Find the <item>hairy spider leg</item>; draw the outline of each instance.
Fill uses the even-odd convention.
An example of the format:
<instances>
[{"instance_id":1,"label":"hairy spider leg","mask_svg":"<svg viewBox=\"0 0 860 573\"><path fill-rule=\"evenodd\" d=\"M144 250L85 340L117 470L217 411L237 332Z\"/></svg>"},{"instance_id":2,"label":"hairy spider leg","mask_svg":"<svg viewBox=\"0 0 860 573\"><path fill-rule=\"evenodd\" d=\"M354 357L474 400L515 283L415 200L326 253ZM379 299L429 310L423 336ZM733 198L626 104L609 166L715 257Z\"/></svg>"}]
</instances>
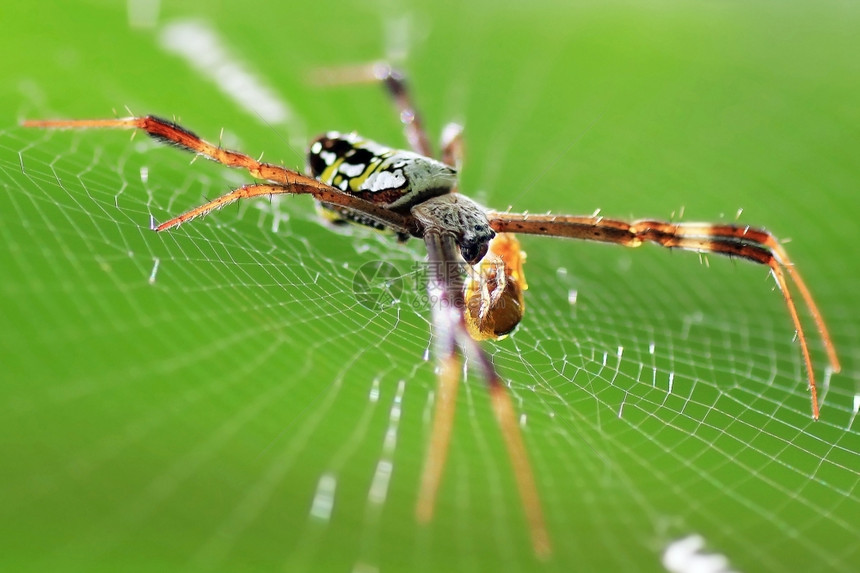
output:
<instances>
[{"instance_id":1,"label":"hairy spider leg","mask_svg":"<svg viewBox=\"0 0 860 573\"><path fill-rule=\"evenodd\" d=\"M156 140L173 145L230 167L245 169L255 178L267 180L277 184L246 185L169 220L157 226L156 231L166 230L225 206L237 200L265 195L288 194L310 194L319 200L357 210L398 232L409 234L413 231L408 224L407 218L373 203L281 166L261 162L241 153L223 149L204 140L192 132L173 122L153 116L126 118L86 120L28 120L23 122L22 126L59 129L112 128L143 130Z\"/></svg>"},{"instance_id":2,"label":"hairy spider leg","mask_svg":"<svg viewBox=\"0 0 860 573\"><path fill-rule=\"evenodd\" d=\"M459 252L453 236L433 229L425 229L424 239L428 252L429 269L428 292L433 318L435 350L441 362L438 393L430 444L425 463L416 514L420 521L426 522L431 519L447 456L461 368L458 353L458 344L472 360L476 361L488 388L492 407L505 443L530 531L535 554L542 559L548 558L552 550L534 477L519 427L513 403L490 358L479 343L469 335L464 316L464 291Z\"/></svg>"},{"instance_id":3,"label":"hairy spider leg","mask_svg":"<svg viewBox=\"0 0 860 573\"><path fill-rule=\"evenodd\" d=\"M156 140L179 147L230 167L246 169L253 177L286 184L302 182L299 178L312 180L286 168L258 161L244 154L224 149L202 139L194 133L171 121L148 114L148 116L110 119L83 120L27 120L21 124L26 127L65 129L104 128L135 129L143 130Z\"/></svg>"},{"instance_id":4,"label":"hairy spider leg","mask_svg":"<svg viewBox=\"0 0 860 573\"><path fill-rule=\"evenodd\" d=\"M456 405L456 399L460 376L460 363L454 324L458 322L456 302L462 299L462 289L458 288L462 283L457 260L453 237L425 232L424 240L428 251L428 263L427 292L432 315L432 332L435 356L439 362L438 383L430 442L425 459L416 509L417 520L427 523L432 519L437 495L448 453Z\"/></svg>"},{"instance_id":5,"label":"hairy spider leg","mask_svg":"<svg viewBox=\"0 0 860 573\"><path fill-rule=\"evenodd\" d=\"M400 120L404 127L404 133L411 150L426 157L433 157L431 144L419 112L408 87L405 74L382 61L368 64L323 68L317 70L311 75L316 84L327 85L359 84L373 82L381 83L397 108ZM464 153L463 126L452 121L444 127L441 138L442 151L439 159L444 163L458 170L462 167Z\"/></svg>"},{"instance_id":6,"label":"hairy spider leg","mask_svg":"<svg viewBox=\"0 0 860 573\"><path fill-rule=\"evenodd\" d=\"M303 183L290 185L270 184L255 184L243 186L156 226L155 231L164 231L228 205L240 199L283 194L308 194L321 201L361 211L363 215L399 233L408 234L412 231L406 217L375 204L348 194L323 184L309 185Z\"/></svg>"},{"instance_id":7,"label":"hairy spider leg","mask_svg":"<svg viewBox=\"0 0 860 573\"><path fill-rule=\"evenodd\" d=\"M624 221L592 216L566 216L487 212L491 227L498 232L509 232L597 241L636 247L647 241L666 247L742 258L769 266L786 303L795 328L807 371L808 383L811 395L813 418L818 419L819 409L814 371L808 345L795 304L783 272L784 267L797 287L815 322L822 339L833 372L839 372L841 368L833 343L821 314L808 288L783 248L770 232L742 225L695 223L673 223L649 220Z\"/></svg>"},{"instance_id":8,"label":"hairy spider leg","mask_svg":"<svg viewBox=\"0 0 860 573\"><path fill-rule=\"evenodd\" d=\"M313 73L313 77L316 83L326 85L337 85L376 82L382 82L398 109L400 120L404 127L404 132L412 150L426 157L434 156L427 134L423 126L423 121L415 106L407 86L405 75L384 62L379 62L352 66L342 66L318 70Z\"/></svg>"},{"instance_id":9,"label":"hairy spider leg","mask_svg":"<svg viewBox=\"0 0 860 573\"><path fill-rule=\"evenodd\" d=\"M365 80L371 79L381 82L397 107L400 119L404 126L404 132L412 150L425 156L432 157L432 147L421 117L415 105L407 83L405 74L386 63L382 62L363 67L368 75ZM446 125L443 130L441 140L442 149L440 159L446 164L460 170L464 158L463 127L459 124L453 122Z\"/></svg>"},{"instance_id":10,"label":"hairy spider leg","mask_svg":"<svg viewBox=\"0 0 860 573\"><path fill-rule=\"evenodd\" d=\"M407 139L413 149L425 156L432 157L433 151L422 120L411 97L404 74L386 64L377 64L374 68L374 74L378 80L382 81L395 103L399 111L400 119L403 124Z\"/></svg>"}]
</instances>

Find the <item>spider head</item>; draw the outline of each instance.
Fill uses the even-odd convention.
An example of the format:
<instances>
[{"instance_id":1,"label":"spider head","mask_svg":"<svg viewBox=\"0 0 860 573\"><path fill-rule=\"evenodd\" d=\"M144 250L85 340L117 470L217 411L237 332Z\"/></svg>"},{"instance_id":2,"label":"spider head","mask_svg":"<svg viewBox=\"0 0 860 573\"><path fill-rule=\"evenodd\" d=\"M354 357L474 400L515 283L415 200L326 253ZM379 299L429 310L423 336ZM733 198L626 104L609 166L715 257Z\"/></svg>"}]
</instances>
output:
<instances>
[{"instance_id":1,"label":"spider head","mask_svg":"<svg viewBox=\"0 0 860 573\"><path fill-rule=\"evenodd\" d=\"M462 258L468 263L473 265L480 261L487 253L489 241L496 235L490 226L484 209L474 201L463 195L456 193L448 193L425 201L413 207L410 212L420 224L424 233L437 233L453 236L460 250Z\"/></svg>"},{"instance_id":2,"label":"spider head","mask_svg":"<svg viewBox=\"0 0 860 573\"><path fill-rule=\"evenodd\" d=\"M471 229L464 231L458 242L463 259L471 265L474 265L484 258L488 251L489 241L495 236L495 232L486 225L475 224Z\"/></svg>"}]
</instances>

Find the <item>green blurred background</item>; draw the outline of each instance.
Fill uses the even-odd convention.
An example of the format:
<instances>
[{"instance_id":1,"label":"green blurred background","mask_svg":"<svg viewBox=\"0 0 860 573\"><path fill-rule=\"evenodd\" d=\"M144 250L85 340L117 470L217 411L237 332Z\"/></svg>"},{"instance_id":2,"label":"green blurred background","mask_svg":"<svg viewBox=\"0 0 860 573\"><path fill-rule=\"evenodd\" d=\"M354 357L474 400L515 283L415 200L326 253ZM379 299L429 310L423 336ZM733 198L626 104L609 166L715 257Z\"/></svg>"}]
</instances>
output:
<instances>
[{"instance_id":1,"label":"green blurred background","mask_svg":"<svg viewBox=\"0 0 860 573\"><path fill-rule=\"evenodd\" d=\"M695 533L740 571L852 571L860 558L860 441L855 420L860 355L856 187L860 178L860 4L845 2L322 2L318 3L208 2L134 2L1 3L3 63L0 67L0 294L0 568L11 571L502 570L665 570L660 557L671 542ZM783 302L760 266L649 248L633 250L528 238L529 313L516 336L488 347L516 399L556 552L545 564L534 559L509 465L479 378L470 374L460 393L452 451L433 524L419 527L412 517L429 426L428 401L434 386L426 311L408 303L376 313L357 305L350 291L355 269L383 258L406 274L421 256L421 244L401 246L372 233L335 234L316 223L312 206L302 198L231 208L161 236L148 227L248 179L139 137L104 131L48 133L16 127L23 117L111 117L116 109L174 117L199 134L258 155L299 168L304 161L299 141L328 129L351 130L400 147L405 143L388 100L378 86L321 87L308 80L315 70L388 57L407 69L433 135L450 119L465 123L468 153L461 189L494 207L639 217L733 220L765 226L782 238L824 311L844 365L825 390L821 421L811 422L802 364ZM235 59L290 105L294 119L269 126L160 42L166 25L189 18L212 30ZM820 380L826 365L819 338L803 309ZM393 467L383 503L368 492ZM333 510L322 503L333 487Z\"/></svg>"}]
</instances>

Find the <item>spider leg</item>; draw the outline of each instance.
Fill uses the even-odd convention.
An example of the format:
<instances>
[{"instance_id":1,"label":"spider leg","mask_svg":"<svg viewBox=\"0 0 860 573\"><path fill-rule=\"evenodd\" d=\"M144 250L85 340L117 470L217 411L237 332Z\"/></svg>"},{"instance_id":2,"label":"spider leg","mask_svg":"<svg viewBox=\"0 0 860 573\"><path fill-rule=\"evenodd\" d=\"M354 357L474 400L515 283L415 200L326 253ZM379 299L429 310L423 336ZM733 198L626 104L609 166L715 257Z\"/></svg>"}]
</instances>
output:
<instances>
[{"instance_id":1,"label":"spider leg","mask_svg":"<svg viewBox=\"0 0 860 573\"><path fill-rule=\"evenodd\" d=\"M141 129L158 141L179 147L230 167L246 169L253 177L290 185L300 183L313 184L314 180L284 167L258 161L249 156L238 152L227 150L206 141L190 131L173 122L154 116L108 119L82 120L26 120L20 125L28 127L59 129L111 128L126 129Z\"/></svg>"},{"instance_id":2,"label":"spider leg","mask_svg":"<svg viewBox=\"0 0 860 573\"><path fill-rule=\"evenodd\" d=\"M383 207L330 187L315 180L313 185L299 183L290 185L262 184L245 185L156 226L155 231L164 231L221 208L238 200L268 195L287 194L310 194L318 200L331 204L339 205L360 212L365 216L399 233L409 235L413 232L407 218Z\"/></svg>"},{"instance_id":3,"label":"spider leg","mask_svg":"<svg viewBox=\"0 0 860 573\"><path fill-rule=\"evenodd\" d=\"M552 551L551 543L544 519L542 508L528 454L519 429L519 425L513 402L502 381L495 371L490 358L478 342L470 336L461 322L459 326L460 338L469 356L477 360L489 388L491 402L498 423L514 470L514 474L525 514L528 522L535 554L541 558L548 558Z\"/></svg>"},{"instance_id":4,"label":"spider leg","mask_svg":"<svg viewBox=\"0 0 860 573\"><path fill-rule=\"evenodd\" d=\"M424 239L428 250L429 268L428 292L432 309L436 356L440 359L439 387L430 445L426 459L416 512L418 519L423 522L431 520L440 481L444 470L453 422L460 371L458 345L477 363L487 384L494 413L501 430L514 472L520 496L529 526L535 554L540 558L547 558L551 552L551 545L527 452L520 431L513 403L494 367L490 358L478 343L468 333L464 316L464 291L461 270L462 261L454 237L447 234L425 229Z\"/></svg>"},{"instance_id":5,"label":"spider leg","mask_svg":"<svg viewBox=\"0 0 860 573\"><path fill-rule=\"evenodd\" d=\"M371 219L402 234L411 235L414 230L409 224L407 217L283 167L260 162L244 154L223 149L205 141L190 131L172 122L152 116L126 118L93 120L30 120L23 122L23 126L62 129L97 128L141 129L157 140L174 145L228 166L246 169L254 177L271 181L276 184L260 184L243 186L156 226L157 231L166 230L225 206L237 200L264 195L288 194L310 194L318 200L337 205L362 213Z\"/></svg>"},{"instance_id":6,"label":"spider leg","mask_svg":"<svg viewBox=\"0 0 860 573\"><path fill-rule=\"evenodd\" d=\"M419 521L428 523L432 518L437 494L447 457L454 417L457 389L459 385L460 363L457 346L455 301L462 298L462 283L456 261L456 248L451 237L425 234L424 240L428 250L428 297L431 305L435 356L439 360L438 385L431 437L420 488L416 514Z\"/></svg>"},{"instance_id":7,"label":"spider leg","mask_svg":"<svg viewBox=\"0 0 860 573\"><path fill-rule=\"evenodd\" d=\"M374 65L374 76L382 82L398 109L401 122L403 123L406 136L413 150L427 157L433 157L433 151L426 132L423 126L423 122L412 100L404 74L384 63Z\"/></svg>"},{"instance_id":8,"label":"spider leg","mask_svg":"<svg viewBox=\"0 0 860 573\"><path fill-rule=\"evenodd\" d=\"M433 157L433 152L421 118L413 102L403 73L393 68L385 62L378 62L364 65L338 67L320 70L313 74L315 81L320 84L332 85L377 82L382 82L398 109L400 120L404 127L404 132L412 150L426 157Z\"/></svg>"},{"instance_id":9,"label":"spider leg","mask_svg":"<svg viewBox=\"0 0 860 573\"><path fill-rule=\"evenodd\" d=\"M822 339L832 370L838 373L841 368L833 343L820 312L808 288L784 249L769 231L741 225L696 223L676 223L648 220L628 222L593 216L570 216L536 215L490 212L487 215L493 229L500 232L535 234L620 244L629 247L638 247L644 242L652 242L665 247L744 258L770 267L773 276L783 295L796 331L806 367L812 402L813 417L818 420L819 410L814 372L806 337L794 302L785 277L784 268L797 287L815 322Z\"/></svg>"}]
</instances>

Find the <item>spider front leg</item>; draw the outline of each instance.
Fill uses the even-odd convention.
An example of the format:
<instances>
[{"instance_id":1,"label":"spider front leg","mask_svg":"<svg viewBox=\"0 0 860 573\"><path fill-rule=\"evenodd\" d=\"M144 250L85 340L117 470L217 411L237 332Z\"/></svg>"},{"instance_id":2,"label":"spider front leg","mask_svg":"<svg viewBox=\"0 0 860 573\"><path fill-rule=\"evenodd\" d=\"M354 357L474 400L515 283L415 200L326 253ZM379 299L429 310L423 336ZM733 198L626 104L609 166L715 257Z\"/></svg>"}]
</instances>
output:
<instances>
[{"instance_id":1,"label":"spider front leg","mask_svg":"<svg viewBox=\"0 0 860 573\"><path fill-rule=\"evenodd\" d=\"M570 216L534 215L494 212L487 212L492 229L501 232L523 233L588 240L619 244L630 247L637 247L647 241L666 247L742 258L768 266L784 298L796 332L806 368L811 396L813 417L818 420L819 408L814 371L806 337L790 290L785 277L784 268L797 287L813 318L820 333L833 372L839 372L841 368L834 346L821 314L807 286L777 239L767 231L742 225L695 223L676 223L648 220L628 222L595 216Z\"/></svg>"},{"instance_id":2,"label":"spider front leg","mask_svg":"<svg viewBox=\"0 0 860 573\"><path fill-rule=\"evenodd\" d=\"M30 120L22 122L22 126L55 129L76 129L99 128L140 129L158 141L170 144L230 167L245 169L254 177L272 182L264 184L246 185L158 225L155 230L164 231L241 199L267 195L288 194L310 194L318 200L363 213L367 218L404 235L414 234L415 230L406 217L376 204L343 191L284 167L261 162L241 153L223 149L204 140L192 132L172 122L153 116L111 119L81 120Z\"/></svg>"},{"instance_id":3,"label":"spider front leg","mask_svg":"<svg viewBox=\"0 0 860 573\"><path fill-rule=\"evenodd\" d=\"M291 184L299 182L307 182L308 178L283 167L261 162L241 153L224 149L204 140L192 132L171 121L152 115L147 116L109 119L81 120L27 120L22 122L21 126L54 129L77 129L100 128L125 129L140 129L160 142L170 144L230 167L245 169L254 177L284 184Z\"/></svg>"},{"instance_id":4,"label":"spider front leg","mask_svg":"<svg viewBox=\"0 0 860 573\"><path fill-rule=\"evenodd\" d=\"M414 232L406 217L375 204L340 191L334 188L315 181L316 185L298 184L289 185L263 184L246 185L173 218L157 226L155 231L164 231L221 208L241 199L282 194L308 194L320 201L361 212L365 217L404 236L408 236Z\"/></svg>"},{"instance_id":5,"label":"spider front leg","mask_svg":"<svg viewBox=\"0 0 860 573\"><path fill-rule=\"evenodd\" d=\"M475 264L488 252L487 244L492 236L481 208L471 200L460 195L452 194L431 199L413 208L412 213L420 221L428 254L428 293L431 306L435 354L439 360L437 397L429 448L425 460L416 512L418 520L426 523L431 519L448 452L456 402L456 395L461 370L458 349L462 349L467 356L476 363L488 388L492 408L500 428L513 469L523 507L530 530L535 554L540 558L547 558L551 552L551 544L546 527L534 477L519 427L513 403L489 356L469 333L466 316L466 296L463 281L464 257L466 263ZM482 226L483 230L472 234L472 230ZM484 246L473 246L473 242Z\"/></svg>"},{"instance_id":6,"label":"spider front leg","mask_svg":"<svg viewBox=\"0 0 860 573\"><path fill-rule=\"evenodd\" d=\"M461 368L458 353L458 344L476 362L488 388L492 407L506 446L531 534L534 551L539 558L545 559L552 553L551 544L546 527L534 477L519 427L513 403L489 356L467 330L464 312L463 286L461 274L462 263L453 236L434 232L425 233L424 239L428 250L429 271L428 292L431 301L436 354L439 360L438 387L430 444L425 461L416 513L418 520L426 523L431 519L448 452L456 402L456 396Z\"/></svg>"}]
</instances>

